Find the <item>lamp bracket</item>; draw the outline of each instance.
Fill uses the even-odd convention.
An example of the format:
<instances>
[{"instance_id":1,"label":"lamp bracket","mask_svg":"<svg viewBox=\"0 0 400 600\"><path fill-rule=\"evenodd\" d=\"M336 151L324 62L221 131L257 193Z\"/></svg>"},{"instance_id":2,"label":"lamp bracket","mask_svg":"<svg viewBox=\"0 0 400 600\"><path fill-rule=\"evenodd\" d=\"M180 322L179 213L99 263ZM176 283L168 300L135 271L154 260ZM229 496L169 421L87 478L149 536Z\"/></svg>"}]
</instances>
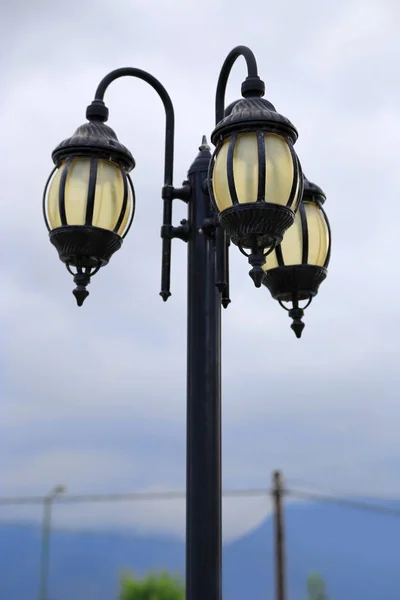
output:
<instances>
[{"instance_id":1,"label":"lamp bracket","mask_svg":"<svg viewBox=\"0 0 400 600\"><path fill-rule=\"evenodd\" d=\"M186 204L190 200L191 188L188 182L184 181L181 187L177 188L172 185L165 185L162 189L162 197L164 200L171 201L177 199L184 201Z\"/></svg>"},{"instance_id":2,"label":"lamp bracket","mask_svg":"<svg viewBox=\"0 0 400 600\"><path fill-rule=\"evenodd\" d=\"M176 227L169 225L162 225L161 230L161 239L180 239L183 241L187 242L189 238L191 229L189 224L187 220L183 219L180 223L180 226Z\"/></svg>"},{"instance_id":3,"label":"lamp bracket","mask_svg":"<svg viewBox=\"0 0 400 600\"><path fill-rule=\"evenodd\" d=\"M201 229L204 234L205 235L210 238L214 240L216 232L217 227L219 227L219 221L218 217L215 213L214 215L206 217L203 222Z\"/></svg>"}]
</instances>

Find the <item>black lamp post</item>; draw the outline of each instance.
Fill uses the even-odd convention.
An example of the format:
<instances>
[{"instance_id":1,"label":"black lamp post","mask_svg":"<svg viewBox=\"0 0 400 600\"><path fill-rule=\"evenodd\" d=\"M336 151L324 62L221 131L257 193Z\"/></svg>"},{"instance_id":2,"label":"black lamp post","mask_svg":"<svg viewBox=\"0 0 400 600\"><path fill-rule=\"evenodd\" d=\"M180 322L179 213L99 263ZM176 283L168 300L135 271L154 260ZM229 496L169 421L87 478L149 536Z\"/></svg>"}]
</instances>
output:
<instances>
[{"instance_id":1,"label":"black lamp post","mask_svg":"<svg viewBox=\"0 0 400 600\"><path fill-rule=\"evenodd\" d=\"M134 191L128 174L135 165L132 155L118 140L113 130L106 126L108 111L103 101L107 86L119 77L131 76L144 80L156 90L164 104L166 119L164 185L162 192L164 211L161 235L163 242L161 296L166 301L170 295L170 265L171 239L178 238L188 243L187 431L186 564L186 592L188 600L221 600L221 304L227 308L229 301L228 251L230 238L244 252L249 249L250 274L258 288L265 276L263 268L265 258L281 241L285 232L292 224L302 196L303 180L300 163L292 147L298 135L293 125L262 98L265 86L259 77L255 57L247 47L239 46L228 55L221 70L216 92L216 127L211 137L217 148L212 158L205 138L181 188L173 187L174 110L169 95L156 78L136 68L123 68L112 72L103 79L87 112L88 122L55 149L52 156L56 167L49 179L44 195L44 214L51 241L74 278L77 303L81 306L88 294L86 288L91 278L121 246L123 238L129 230L134 214ZM226 85L233 63L242 55L247 63L248 75L242 86L242 99L224 111ZM188 218L177 227L172 226L172 203L177 198L188 204Z\"/></svg>"}]
</instances>

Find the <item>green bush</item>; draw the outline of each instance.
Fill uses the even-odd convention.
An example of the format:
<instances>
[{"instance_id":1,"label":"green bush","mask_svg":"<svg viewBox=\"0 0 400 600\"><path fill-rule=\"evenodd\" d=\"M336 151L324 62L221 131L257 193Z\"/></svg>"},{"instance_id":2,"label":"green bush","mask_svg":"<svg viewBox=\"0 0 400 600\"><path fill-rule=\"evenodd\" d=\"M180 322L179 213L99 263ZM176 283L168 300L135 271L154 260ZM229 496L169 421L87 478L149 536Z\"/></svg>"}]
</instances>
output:
<instances>
[{"instance_id":1,"label":"green bush","mask_svg":"<svg viewBox=\"0 0 400 600\"><path fill-rule=\"evenodd\" d=\"M183 583L178 577L174 577L165 571L160 573L151 573L141 578L137 578L133 576L124 576L122 579L122 587L120 596L120 600L185 600L185 596Z\"/></svg>"},{"instance_id":2,"label":"green bush","mask_svg":"<svg viewBox=\"0 0 400 600\"><path fill-rule=\"evenodd\" d=\"M322 577L318 573L313 573L308 577L307 584L308 597L307 600L328 600L328 596L327 596L325 587L325 583Z\"/></svg>"}]
</instances>

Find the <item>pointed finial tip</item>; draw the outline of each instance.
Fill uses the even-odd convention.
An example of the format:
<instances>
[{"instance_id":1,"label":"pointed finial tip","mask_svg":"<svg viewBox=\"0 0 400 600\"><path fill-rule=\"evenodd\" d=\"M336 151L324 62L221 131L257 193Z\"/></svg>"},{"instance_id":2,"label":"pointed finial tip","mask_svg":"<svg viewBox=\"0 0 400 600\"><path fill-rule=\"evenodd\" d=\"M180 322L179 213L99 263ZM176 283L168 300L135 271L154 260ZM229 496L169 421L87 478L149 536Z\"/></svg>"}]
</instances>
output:
<instances>
[{"instance_id":1,"label":"pointed finial tip","mask_svg":"<svg viewBox=\"0 0 400 600\"><path fill-rule=\"evenodd\" d=\"M168 291L162 291L161 290L160 295L165 303L171 295L172 294Z\"/></svg>"},{"instance_id":2,"label":"pointed finial tip","mask_svg":"<svg viewBox=\"0 0 400 600\"><path fill-rule=\"evenodd\" d=\"M301 321L294 321L291 326L291 327L295 334L298 339L300 339L302 335L303 330L305 326L305 324Z\"/></svg>"},{"instance_id":3,"label":"pointed finial tip","mask_svg":"<svg viewBox=\"0 0 400 600\"><path fill-rule=\"evenodd\" d=\"M253 281L256 288L260 288L262 284L265 274L264 270L259 266L254 266L249 272L250 277Z\"/></svg>"},{"instance_id":4,"label":"pointed finial tip","mask_svg":"<svg viewBox=\"0 0 400 600\"><path fill-rule=\"evenodd\" d=\"M81 286L79 286L73 290L73 295L75 296L77 304L80 308L82 306L86 298L88 297L89 293L86 289L81 289Z\"/></svg>"},{"instance_id":5,"label":"pointed finial tip","mask_svg":"<svg viewBox=\"0 0 400 600\"><path fill-rule=\"evenodd\" d=\"M202 142L200 147L199 148L200 151L210 151L210 147L208 144L206 135L203 135L202 138Z\"/></svg>"}]
</instances>

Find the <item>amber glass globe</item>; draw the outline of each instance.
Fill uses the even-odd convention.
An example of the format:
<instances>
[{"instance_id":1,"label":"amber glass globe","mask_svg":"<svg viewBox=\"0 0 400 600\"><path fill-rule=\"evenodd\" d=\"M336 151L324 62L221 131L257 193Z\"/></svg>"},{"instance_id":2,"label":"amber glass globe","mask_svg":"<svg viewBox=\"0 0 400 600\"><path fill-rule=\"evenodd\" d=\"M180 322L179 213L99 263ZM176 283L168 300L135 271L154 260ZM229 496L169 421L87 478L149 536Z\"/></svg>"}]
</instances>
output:
<instances>
[{"instance_id":1,"label":"amber glass globe","mask_svg":"<svg viewBox=\"0 0 400 600\"><path fill-rule=\"evenodd\" d=\"M317 294L321 283L326 278L331 252L331 235L329 222L323 207L325 200L325 195L319 187L304 178L304 193L294 223L287 231L283 240L268 257L263 267L265 274L263 283L269 290L272 296L285 308L284 302L289 302L293 305L289 309L289 315L293 320L292 327L299 338L304 327L301 320L305 308ZM303 301L309 302L306 306L299 305Z\"/></svg>"},{"instance_id":2,"label":"amber glass globe","mask_svg":"<svg viewBox=\"0 0 400 600\"><path fill-rule=\"evenodd\" d=\"M70 159L66 159L61 163L49 185L47 197L47 213L49 225L51 230L64 226L90 226L97 227L114 232L123 237L128 225L132 210L133 198L132 189L127 180L127 176L122 167L113 162L95 158L83 157L76 157Z\"/></svg>"}]
</instances>

